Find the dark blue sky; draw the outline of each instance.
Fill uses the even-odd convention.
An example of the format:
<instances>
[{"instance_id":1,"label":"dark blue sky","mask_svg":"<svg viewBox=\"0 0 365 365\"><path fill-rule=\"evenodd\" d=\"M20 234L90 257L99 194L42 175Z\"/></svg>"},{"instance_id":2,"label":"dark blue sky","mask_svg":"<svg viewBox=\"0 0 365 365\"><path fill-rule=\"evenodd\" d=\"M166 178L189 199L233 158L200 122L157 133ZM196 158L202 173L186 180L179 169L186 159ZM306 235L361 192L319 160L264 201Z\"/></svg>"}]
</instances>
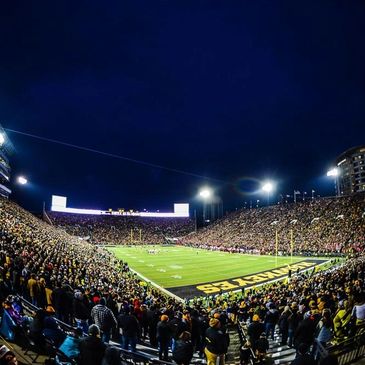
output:
<instances>
[{"instance_id":1,"label":"dark blue sky","mask_svg":"<svg viewBox=\"0 0 365 365\"><path fill-rule=\"evenodd\" d=\"M55 139L223 180L229 183L212 182L224 199L227 207L240 206L246 198L234 186L240 177L279 179L278 192L316 188L323 193L333 192L333 186L321 178L334 157L347 148L364 143L365 127L365 1L262 1L89 1L1 2L0 11L0 120L4 127ZM33 183L22 192L17 187L15 197L29 208L39 207L42 200L49 202L51 193L66 195L74 206L109 208L125 207L154 209L170 207L173 201L190 201L204 180L76 150L9 133L17 151L14 161L14 173L23 172Z\"/></svg>"}]
</instances>

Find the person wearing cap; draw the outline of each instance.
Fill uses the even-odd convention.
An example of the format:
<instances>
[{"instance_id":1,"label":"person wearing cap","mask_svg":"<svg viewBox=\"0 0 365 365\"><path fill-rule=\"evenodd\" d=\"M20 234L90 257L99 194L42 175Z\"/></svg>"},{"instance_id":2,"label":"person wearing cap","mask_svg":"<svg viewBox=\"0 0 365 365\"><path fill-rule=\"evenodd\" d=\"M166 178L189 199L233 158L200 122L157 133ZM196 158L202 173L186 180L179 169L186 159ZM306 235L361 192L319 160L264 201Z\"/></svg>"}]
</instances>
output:
<instances>
[{"instance_id":1,"label":"person wearing cap","mask_svg":"<svg viewBox=\"0 0 365 365\"><path fill-rule=\"evenodd\" d=\"M270 303L269 305L269 309L266 313L265 320L265 325L266 337L268 337L271 333L271 339L274 340L274 334L276 325L279 319L279 312L276 308L274 303Z\"/></svg>"},{"instance_id":2,"label":"person wearing cap","mask_svg":"<svg viewBox=\"0 0 365 365\"><path fill-rule=\"evenodd\" d=\"M253 348L254 351L255 349L255 344L256 342L259 338L262 332L264 332L265 328L264 324L261 322L259 317L256 313L252 318L252 321L249 325L247 329L248 339L250 343Z\"/></svg>"},{"instance_id":3,"label":"person wearing cap","mask_svg":"<svg viewBox=\"0 0 365 365\"><path fill-rule=\"evenodd\" d=\"M193 346L191 342L191 336L190 332L186 331L185 331L181 333L179 337L175 343L174 349L172 350L173 356L173 360L179 365L188 365L190 362L193 356Z\"/></svg>"},{"instance_id":4,"label":"person wearing cap","mask_svg":"<svg viewBox=\"0 0 365 365\"><path fill-rule=\"evenodd\" d=\"M0 364L3 365L18 365L18 362L16 356L7 346L3 345L0 348Z\"/></svg>"},{"instance_id":5,"label":"person wearing cap","mask_svg":"<svg viewBox=\"0 0 365 365\"><path fill-rule=\"evenodd\" d=\"M117 321L112 311L106 306L106 302L105 298L101 298L99 303L92 308L91 313L91 317L94 322L99 328L101 330L103 342L109 343L112 328L117 326Z\"/></svg>"},{"instance_id":6,"label":"person wearing cap","mask_svg":"<svg viewBox=\"0 0 365 365\"><path fill-rule=\"evenodd\" d=\"M168 351L169 347L172 337L172 332L171 328L168 323L169 318L167 315L163 314L160 321L158 322L157 327L157 339L159 347L159 359L161 360L168 361Z\"/></svg>"},{"instance_id":7,"label":"person wearing cap","mask_svg":"<svg viewBox=\"0 0 365 365\"><path fill-rule=\"evenodd\" d=\"M88 319L89 321L91 315L91 311L87 297L80 291L78 290L74 292L73 307L73 312L75 320L77 327L81 328L84 333L87 333L89 325L88 324Z\"/></svg>"},{"instance_id":8,"label":"person wearing cap","mask_svg":"<svg viewBox=\"0 0 365 365\"><path fill-rule=\"evenodd\" d=\"M225 355L228 349L228 339L226 334L220 329L221 325L220 321L216 318L212 318L209 322L209 327L205 333L206 346L204 351L207 359L207 365L216 365L217 360L219 361L219 365L224 365Z\"/></svg>"},{"instance_id":9,"label":"person wearing cap","mask_svg":"<svg viewBox=\"0 0 365 365\"><path fill-rule=\"evenodd\" d=\"M79 365L101 365L102 361L105 351L106 347L105 343L101 340L100 335L100 328L94 324L89 327L89 336L81 339L79 345L80 354L79 357Z\"/></svg>"}]
</instances>

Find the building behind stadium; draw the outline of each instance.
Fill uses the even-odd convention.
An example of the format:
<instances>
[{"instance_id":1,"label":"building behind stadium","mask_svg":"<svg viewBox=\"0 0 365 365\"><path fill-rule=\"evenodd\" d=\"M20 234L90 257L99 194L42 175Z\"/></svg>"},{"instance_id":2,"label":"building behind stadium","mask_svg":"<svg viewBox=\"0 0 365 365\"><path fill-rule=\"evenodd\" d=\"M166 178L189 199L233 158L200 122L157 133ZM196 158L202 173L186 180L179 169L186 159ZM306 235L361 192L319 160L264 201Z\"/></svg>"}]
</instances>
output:
<instances>
[{"instance_id":1,"label":"building behind stadium","mask_svg":"<svg viewBox=\"0 0 365 365\"><path fill-rule=\"evenodd\" d=\"M336 159L336 163L338 171L338 188L337 193L342 196L356 193L361 192L365 192L365 145L361 145L363 146L354 147L348 150L343 153Z\"/></svg>"}]
</instances>

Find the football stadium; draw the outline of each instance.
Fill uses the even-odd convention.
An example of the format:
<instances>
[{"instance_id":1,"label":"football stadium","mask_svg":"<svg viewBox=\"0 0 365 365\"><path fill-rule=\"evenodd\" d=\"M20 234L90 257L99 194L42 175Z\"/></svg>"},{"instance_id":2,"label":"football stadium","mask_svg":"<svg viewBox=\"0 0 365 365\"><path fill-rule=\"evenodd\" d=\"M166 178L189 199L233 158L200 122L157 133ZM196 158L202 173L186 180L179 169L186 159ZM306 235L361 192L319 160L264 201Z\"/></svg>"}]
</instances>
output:
<instances>
[{"instance_id":1,"label":"football stadium","mask_svg":"<svg viewBox=\"0 0 365 365\"><path fill-rule=\"evenodd\" d=\"M0 365L365 365L365 15L365 1L151 1L103 1L69 2L1 1L0 121Z\"/></svg>"}]
</instances>

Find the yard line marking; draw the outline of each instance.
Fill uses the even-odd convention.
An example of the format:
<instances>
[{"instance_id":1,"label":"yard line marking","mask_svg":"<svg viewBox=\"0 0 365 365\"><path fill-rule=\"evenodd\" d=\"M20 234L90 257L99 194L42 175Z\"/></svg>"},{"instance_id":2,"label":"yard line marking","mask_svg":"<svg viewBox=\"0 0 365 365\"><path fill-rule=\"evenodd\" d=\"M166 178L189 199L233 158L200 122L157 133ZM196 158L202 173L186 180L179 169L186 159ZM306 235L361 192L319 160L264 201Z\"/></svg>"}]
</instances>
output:
<instances>
[{"instance_id":1,"label":"yard line marking","mask_svg":"<svg viewBox=\"0 0 365 365\"><path fill-rule=\"evenodd\" d=\"M177 265L170 265L169 267L173 269L181 269L184 267Z\"/></svg>"},{"instance_id":2,"label":"yard line marking","mask_svg":"<svg viewBox=\"0 0 365 365\"><path fill-rule=\"evenodd\" d=\"M178 275L174 275L170 277L177 279L182 279L182 276Z\"/></svg>"},{"instance_id":3,"label":"yard line marking","mask_svg":"<svg viewBox=\"0 0 365 365\"><path fill-rule=\"evenodd\" d=\"M166 270L162 269L157 269L157 271L162 272L166 272Z\"/></svg>"},{"instance_id":4,"label":"yard line marking","mask_svg":"<svg viewBox=\"0 0 365 365\"><path fill-rule=\"evenodd\" d=\"M142 263L146 262L143 260L138 260L138 262Z\"/></svg>"},{"instance_id":5,"label":"yard line marking","mask_svg":"<svg viewBox=\"0 0 365 365\"><path fill-rule=\"evenodd\" d=\"M146 266L150 267L154 267L156 265L152 264L149 264Z\"/></svg>"}]
</instances>

